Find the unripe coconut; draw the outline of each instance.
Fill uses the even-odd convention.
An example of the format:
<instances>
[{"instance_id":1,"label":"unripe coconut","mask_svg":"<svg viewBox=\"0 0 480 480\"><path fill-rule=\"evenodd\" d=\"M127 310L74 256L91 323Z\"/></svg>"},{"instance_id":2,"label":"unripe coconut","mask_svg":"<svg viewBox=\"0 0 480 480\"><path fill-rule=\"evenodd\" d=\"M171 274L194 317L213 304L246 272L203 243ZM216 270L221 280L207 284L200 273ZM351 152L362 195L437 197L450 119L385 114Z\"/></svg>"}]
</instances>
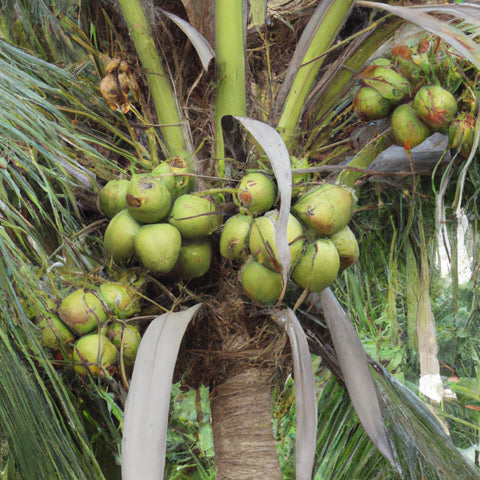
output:
<instances>
[{"instance_id":1,"label":"unripe coconut","mask_svg":"<svg viewBox=\"0 0 480 480\"><path fill-rule=\"evenodd\" d=\"M191 239L200 238L208 235L218 229L222 221L222 215L216 212L216 205L208 198L190 194L186 194L177 198L174 203L172 209L169 219L169 222L179 230L184 238Z\"/></svg>"},{"instance_id":2,"label":"unripe coconut","mask_svg":"<svg viewBox=\"0 0 480 480\"><path fill-rule=\"evenodd\" d=\"M176 184L175 175L173 170L167 161L163 161L156 167L152 170L151 175L158 178L165 183L171 195L172 199L175 195L175 190Z\"/></svg>"},{"instance_id":3,"label":"unripe coconut","mask_svg":"<svg viewBox=\"0 0 480 480\"><path fill-rule=\"evenodd\" d=\"M430 127L423 122L416 114L413 108L410 104L402 104L395 109L392 115L391 122L392 131L396 142L399 146L404 147L408 144L412 148L423 142L431 133Z\"/></svg>"},{"instance_id":4,"label":"unripe coconut","mask_svg":"<svg viewBox=\"0 0 480 480\"><path fill-rule=\"evenodd\" d=\"M253 223L250 235L249 244L249 248L251 253L256 260L263 265L277 272L281 272L281 265L278 256L278 252L275 240L275 225L278 218L278 211L267 212L264 216L256 218ZM295 263L303 248L304 242L304 235L303 228L299 221L290 213L287 225L287 240L289 245L291 260L291 264Z\"/></svg>"},{"instance_id":5,"label":"unripe coconut","mask_svg":"<svg viewBox=\"0 0 480 480\"><path fill-rule=\"evenodd\" d=\"M293 214L302 221L305 225L314 230L315 233L320 236L329 236L344 228L350 220L352 215L355 202L353 195L349 190L338 185L330 184L323 184L302 195L292 208Z\"/></svg>"},{"instance_id":6,"label":"unripe coconut","mask_svg":"<svg viewBox=\"0 0 480 480\"><path fill-rule=\"evenodd\" d=\"M353 106L355 113L359 116L361 120L366 121L384 118L389 114L391 107L390 101L382 96L378 91L371 87L361 87L356 93L353 100Z\"/></svg>"},{"instance_id":7,"label":"unripe coconut","mask_svg":"<svg viewBox=\"0 0 480 480\"><path fill-rule=\"evenodd\" d=\"M160 177L149 174L136 174L132 176L126 195L129 213L137 220L144 223L157 223L164 219L168 214L170 210L172 202L172 197L166 184Z\"/></svg>"},{"instance_id":8,"label":"unripe coconut","mask_svg":"<svg viewBox=\"0 0 480 480\"><path fill-rule=\"evenodd\" d=\"M99 291L101 298L113 315L121 319L125 319L130 318L140 310L138 298L133 291L132 288L123 284L115 282L105 282L99 286Z\"/></svg>"},{"instance_id":9,"label":"unripe coconut","mask_svg":"<svg viewBox=\"0 0 480 480\"><path fill-rule=\"evenodd\" d=\"M185 194L189 192L193 189L194 183L194 178L191 174L191 169L187 162L183 158L179 157L175 157L167 161L170 167L174 171L175 187L174 192L176 197Z\"/></svg>"},{"instance_id":10,"label":"unripe coconut","mask_svg":"<svg viewBox=\"0 0 480 480\"><path fill-rule=\"evenodd\" d=\"M312 173L299 173L292 175L292 195L298 195L302 193L306 189L306 185L311 181ZM300 158L292 156L290 158L292 170L299 169L305 169L310 167L307 157L302 157Z\"/></svg>"},{"instance_id":11,"label":"unripe coconut","mask_svg":"<svg viewBox=\"0 0 480 480\"><path fill-rule=\"evenodd\" d=\"M143 225L139 230L135 238L135 251L143 266L155 273L167 273L172 270L179 257L181 246L181 236L179 231L172 225L165 223L153 224Z\"/></svg>"},{"instance_id":12,"label":"unripe coconut","mask_svg":"<svg viewBox=\"0 0 480 480\"><path fill-rule=\"evenodd\" d=\"M74 370L82 375L86 374L88 370L93 375L103 375L104 371L108 369L116 360L117 356L117 349L113 344L106 336L99 334L90 334L82 337L76 342L73 353Z\"/></svg>"},{"instance_id":13,"label":"unripe coconut","mask_svg":"<svg viewBox=\"0 0 480 480\"><path fill-rule=\"evenodd\" d=\"M88 333L102 324L108 319L108 315L104 309L102 302L94 293L84 289L78 289L68 295L62 302L58 310L58 314L64 323L79 333Z\"/></svg>"},{"instance_id":14,"label":"unripe coconut","mask_svg":"<svg viewBox=\"0 0 480 480\"><path fill-rule=\"evenodd\" d=\"M225 258L233 260L242 261L246 260L249 254L249 249L248 245L251 227L254 219L251 216L242 214L236 214L228 219L224 224L220 238L220 242L219 246L221 255Z\"/></svg>"},{"instance_id":15,"label":"unripe coconut","mask_svg":"<svg viewBox=\"0 0 480 480\"><path fill-rule=\"evenodd\" d=\"M126 199L126 195L129 184L129 180L125 179L118 179L114 180L110 180L101 190L99 196L99 205L100 209L107 217L112 218L119 212L127 208L128 204Z\"/></svg>"},{"instance_id":16,"label":"unripe coconut","mask_svg":"<svg viewBox=\"0 0 480 480\"><path fill-rule=\"evenodd\" d=\"M58 349L60 345L66 345L70 343L74 340L74 335L64 323L60 319L57 315L51 313L44 316L38 324L38 328L40 329L41 337L41 343L48 348Z\"/></svg>"},{"instance_id":17,"label":"unripe coconut","mask_svg":"<svg viewBox=\"0 0 480 480\"><path fill-rule=\"evenodd\" d=\"M339 255L340 261L340 269L343 269L351 265L357 261L359 256L359 246L355 235L351 229L347 226L342 230L329 237L335 246Z\"/></svg>"},{"instance_id":18,"label":"unripe coconut","mask_svg":"<svg viewBox=\"0 0 480 480\"><path fill-rule=\"evenodd\" d=\"M109 223L104 234L104 247L108 255L112 256L113 259L119 261L126 261L130 259L134 253L134 239L141 225L138 221L133 218L127 210L122 210L113 217Z\"/></svg>"},{"instance_id":19,"label":"unripe coconut","mask_svg":"<svg viewBox=\"0 0 480 480\"><path fill-rule=\"evenodd\" d=\"M455 116L458 108L456 99L450 92L438 85L420 87L413 100L413 107L417 115L421 120L434 129L438 130L448 126Z\"/></svg>"},{"instance_id":20,"label":"unripe coconut","mask_svg":"<svg viewBox=\"0 0 480 480\"><path fill-rule=\"evenodd\" d=\"M339 273L340 263L339 255L332 241L326 238L322 238L309 243L307 247L298 260L292 271L291 277L294 282L302 288L307 289L311 292L319 292L333 283Z\"/></svg>"},{"instance_id":21,"label":"unripe coconut","mask_svg":"<svg viewBox=\"0 0 480 480\"><path fill-rule=\"evenodd\" d=\"M114 322L113 324L109 325L106 330L105 334L115 346L122 355L123 353L123 359L126 366L129 367L133 365L141 340L141 336L139 331L133 324L127 323Z\"/></svg>"},{"instance_id":22,"label":"unripe coconut","mask_svg":"<svg viewBox=\"0 0 480 480\"><path fill-rule=\"evenodd\" d=\"M207 272L210 266L212 258L212 250L211 243L209 238L202 238L204 239L186 240L182 241L182 244L178 260L172 273L182 279L186 280L201 277Z\"/></svg>"},{"instance_id":23,"label":"unripe coconut","mask_svg":"<svg viewBox=\"0 0 480 480\"><path fill-rule=\"evenodd\" d=\"M380 65L369 65L361 74L361 79L364 84L377 90L383 97L387 99L393 104L399 103L401 101L411 93L411 87L408 80L391 68Z\"/></svg>"},{"instance_id":24,"label":"unripe coconut","mask_svg":"<svg viewBox=\"0 0 480 480\"><path fill-rule=\"evenodd\" d=\"M243 266L240 272L240 280L244 291L250 298L261 304L270 304L276 302L279 298L281 294L283 285L281 274L271 270L250 258Z\"/></svg>"},{"instance_id":25,"label":"unripe coconut","mask_svg":"<svg viewBox=\"0 0 480 480\"><path fill-rule=\"evenodd\" d=\"M254 215L258 215L264 213L272 207L276 198L276 187L273 179L269 176L261 172L252 172L245 175L240 182L234 200L238 205Z\"/></svg>"},{"instance_id":26,"label":"unripe coconut","mask_svg":"<svg viewBox=\"0 0 480 480\"><path fill-rule=\"evenodd\" d=\"M461 151L460 155L466 158L470 153L472 149L474 137L475 121L472 115L465 113L460 113L452 122L449 128L449 148Z\"/></svg>"}]
</instances>

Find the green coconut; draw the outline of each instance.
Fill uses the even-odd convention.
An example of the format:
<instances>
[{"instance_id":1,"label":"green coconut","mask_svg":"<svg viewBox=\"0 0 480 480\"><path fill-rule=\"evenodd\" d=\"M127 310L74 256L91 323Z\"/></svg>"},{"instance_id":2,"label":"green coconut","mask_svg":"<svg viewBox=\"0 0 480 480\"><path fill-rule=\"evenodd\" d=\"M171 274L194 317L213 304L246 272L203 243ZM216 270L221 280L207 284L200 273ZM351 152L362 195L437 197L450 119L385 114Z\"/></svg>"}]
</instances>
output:
<instances>
[{"instance_id":1,"label":"green coconut","mask_svg":"<svg viewBox=\"0 0 480 480\"><path fill-rule=\"evenodd\" d=\"M275 240L275 224L278 218L278 210L268 212L263 216L255 219L252 225L249 241L249 249L254 258L263 265L275 271L280 272L281 268L278 252ZM290 213L287 225L287 240L289 244L291 264L295 263L303 248L304 242L304 233L303 228L299 221Z\"/></svg>"},{"instance_id":2,"label":"green coconut","mask_svg":"<svg viewBox=\"0 0 480 480\"><path fill-rule=\"evenodd\" d=\"M220 253L223 257L231 260L242 261L246 260L249 254L249 250L248 243L253 219L251 216L242 214L236 214L228 219L224 224L220 238Z\"/></svg>"},{"instance_id":3,"label":"green coconut","mask_svg":"<svg viewBox=\"0 0 480 480\"><path fill-rule=\"evenodd\" d=\"M137 221L145 223L157 223L164 219L168 214L170 210L172 202L172 197L167 185L160 176L149 174L134 174L130 181L126 196L129 212Z\"/></svg>"},{"instance_id":4,"label":"green coconut","mask_svg":"<svg viewBox=\"0 0 480 480\"><path fill-rule=\"evenodd\" d=\"M127 210L122 210L111 219L106 229L104 236L104 247L107 254L117 261L127 261L134 255L134 239L141 225L138 221L133 218Z\"/></svg>"},{"instance_id":5,"label":"green coconut","mask_svg":"<svg viewBox=\"0 0 480 480\"><path fill-rule=\"evenodd\" d=\"M99 205L100 209L107 217L112 218L119 212L127 208L128 204L126 199L126 195L129 184L129 180L125 179L114 179L116 180L111 180L101 189L99 196Z\"/></svg>"},{"instance_id":6,"label":"green coconut","mask_svg":"<svg viewBox=\"0 0 480 480\"><path fill-rule=\"evenodd\" d=\"M42 344L48 348L57 349L62 345L66 345L74 341L74 336L68 327L62 322L58 316L50 312L47 316L46 314L37 325L40 330Z\"/></svg>"},{"instance_id":7,"label":"green coconut","mask_svg":"<svg viewBox=\"0 0 480 480\"><path fill-rule=\"evenodd\" d=\"M212 246L209 238L201 238L203 239L187 240L183 240L178 260L172 272L172 274L182 279L186 280L201 277L209 270L212 258Z\"/></svg>"},{"instance_id":8,"label":"green coconut","mask_svg":"<svg viewBox=\"0 0 480 480\"><path fill-rule=\"evenodd\" d=\"M344 228L350 220L353 212L355 202L354 197L350 190L338 185L330 184L323 184L303 194L292 208L292 213L319 236L329 236Z\"/></svg>"},{"instance_id":9,"label":"green coconut","mask_svg":"<svg viewBox=\"0 0 480 480\"><path fill-rule=\"evenodd\" d=\"M82 337L75 343L73 354L74 368L79 374L84 375L89 372L93 375L98 376L103 375L106 370L116 361L117 355L117 349L113 343L105 336L101 334L90 334Z\"/></svg>"},{"instance_id":10,"label":"green coconut","mask_svg":"<svg viewBox=\"0 0 480 480\"><path fill-rule=\"evenodd\" d=\"M104 308L102 301L92 292L82 288L74 291L64 298L58 310L58 314L61 319L67 326L80 333L88 333L102 325L108 319L108 315Z\"/></svg>"},{"instance_id":11,"label":"green coconut","mask_svg":"<svg viewBox=\"0 0 480 480\"><path fill-rule=\"evenodd\" d=\"M243 290L252 300L262 304L271 304L277 301L280 297L283 286L281 274L271 270L250 258L243 266L240 272L240 279Z\"/></svg>"},{"instance_id":12,"label":"green coconut","mask_svg":"<svg viewBox=\"0 0 480 480\"><path fill-rule=\"evenodd\" d=\"M141 340L141 335L137 328L133 325L129 323L114 322L107 327L105 334L123 356L124 363L127 367L131 367L134 363Z\"/></svg>"},{"instance_id":13,"label":"green coconut","mask_svg":"<svg viewBox=\"0 0 480 480\"><path fill-rule=\"evenodd\" d=\"M139 230L135 238L135 251L142 265L152 272L157 273L165 274L171 271L177 262L180 252L182 239L179 230L172 225L165 223L159 223L157 224L151 224L143 225Z\"/></svg>"},{"instance_id":14,"label":"green coconut","mask_svg":"<svg viewBox=\"0 0 480 480\"><path fill-rule=\"evenodd\" d=\"M449 130L449 148L456 150L459 150L461 156L465 158L469 156L473 146L475 123L473 116L467 113L462 112L456 116L450 125Z\"/></svg>"},{"instance_id":15,"label":"green coconut","mask_svg":"<svg viewBox=\"0 0 480 480\"><path fill-rule=\"evenodd\" d=\"M184 238L191 239L204 237L212 233L220 227L222 220L222 215L218 213L216 205L208 198L191 194L186 194L177 198L173 205L169 219L169 222L179 230Z\"/></svg>"},{"instance_id":16,"label":"green coconut","mask_svg":"<svg viewBox=\"0 0 480 480\"><path fill-rule=\"evenodd\" d=\"M245 175L240 182L234 199L235 203L249 212L254 215L259 215L272 208L276 198L276 187L273 179L269 176L261 172L252 172Z\"/></svg>"},{"instance_id":17,"label":"green coconut","mask_svg":"<svg viewBox=\"0 0 480 480\"><path fill-rule=\"evenodd\" d=\"M291 278L297 285L312 292L319 292L333 283L338 274L340 266L340 260L338 252L333 242L329 239L325 238L321 238L309 243L305 250L299 258L292 271Z\"/></svg>"},{"instance_id":18,"label":"green coconut","mask_svg":"<svg viewBox=\"0 0 480 480\"><path fill-rule=\"evenodd\" d=\"M378 91L371 87L361 87L356 93L353 100L353 108L355 112L360 118L363 121L367 121L384 118L389 114L392 105L389 100L383 97Z\"/></svg>"},{"instance_id":19,"label":"green coconut","mask_svg":"<svg viewBox=\"0 0 480 480\"><path fill-rule=\"evenodd\" d=\"M413 107L418 117L426 124L435 130L439 130L448 126L455 116L458 108L456 99L449 91L438 85L431 85L420 88L416 94L413 101Z\"/></svg>"},{"instance_id":20,"label":"green coconut","mask_svg":"<svg viewBox=\"0 0 480 480\"><path fill-rule=\"evenodd\" d=\"M139 312L140 308L138 297L130 286L115 282L105 282L99 286L99 291L101 298L105 303L107 307L114 316L121 319L125 319L130 318L134 315Z\"/></svg>"},{"instance_id":21,"label":"green coconut","mask_svg":"<svg viewBox=\"0 0 480 480\"><path fill-rule=\"evenodd\" d=\"M312 175L311 173L294 173L292 176L292 195L297 196L304 192L307 187L308 183L311 181ZM292 170L299 169L306 169L310 167L308 157L297 157L291 156L290 158Z\"/></svg>"},{"instance_id":22,"label":"green coconut","mask_svg":"<svg viewBox=\"0 0 480 480\"><path fill-rule=\"evenodd\" d=\"M414 108L409 104L402 104L395 109L392 115L391 124L393 134L395 141L399 146L404 147L408 144L412 148L423 142L431 133L430 127L423 122L416 114Z\"/></svg>"},{"instance_id":23,"label":"green coconut","mask_svg":"<svg viewBox=\"0 0 480 480\"><path fill-rule=\"evenodd\" d=\"M381 95L393 104L398 103L411 94L411 86L407 79L406 79L392 68L380 65L369 65L361 74L361 79L365 85L373 88L378 91Z\"/></svg>"},{"instance_id":24,"label":"green coconut","mask_svg":"<svg viewBox=\"0 0 480 480\"><path fill-rule=\"evenodd\" d=\"M163 161L156 167L152 170L151 175L160 179L168 188L172 198L174 198L175 194L176 182L175 178L175 173L167 161Z\"/></svg>"},{"instance_id":25,"label":"green coconut","mask_svg":"<svg viewBox=\"0 0 480 480\"><path fill-rule=\"evenodd\" d=\"M359 256L359 246L356 237L352 230L348 226L329 237L335 246L339 255L340 261L340 269L343 270L357 261Z\"/></svg>"}]
</instances>

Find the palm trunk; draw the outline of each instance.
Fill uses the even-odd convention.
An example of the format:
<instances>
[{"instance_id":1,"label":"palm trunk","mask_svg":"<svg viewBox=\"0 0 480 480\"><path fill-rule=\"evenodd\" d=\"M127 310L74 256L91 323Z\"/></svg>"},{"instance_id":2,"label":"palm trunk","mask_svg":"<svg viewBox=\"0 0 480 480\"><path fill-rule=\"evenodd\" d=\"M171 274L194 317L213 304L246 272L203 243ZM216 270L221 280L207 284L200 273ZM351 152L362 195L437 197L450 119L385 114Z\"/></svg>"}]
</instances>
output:
<instances>
[{"instance_id":1,"label":"palm trunk","mask_svg":"<svg viewBox=\"0 0 480 480\"><path fill-rule=\"evenodd\" d=\"M211 403L213 426L213 435L216 459L216 480L250 480L254 478L260 478L264 480L280 480L281 476L278 457L272 431L271 402L273 370L255 367L251 367L238 374L234 374L214 390Z\"/></svg>"}]
</instances>

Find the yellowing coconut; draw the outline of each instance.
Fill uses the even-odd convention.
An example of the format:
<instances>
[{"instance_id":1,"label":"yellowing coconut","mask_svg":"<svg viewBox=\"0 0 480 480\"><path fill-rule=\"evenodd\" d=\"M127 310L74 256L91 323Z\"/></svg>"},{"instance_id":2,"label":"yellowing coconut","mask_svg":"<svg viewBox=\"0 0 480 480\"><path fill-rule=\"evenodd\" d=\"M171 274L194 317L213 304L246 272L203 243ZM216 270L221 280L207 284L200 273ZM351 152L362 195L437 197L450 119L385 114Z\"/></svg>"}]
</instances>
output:
<instances>
[{"instance_id":1,"label":"yellowing coconut","mask_svg":"<svg viewBox=\"0 0 480 480\"><path fill-rule=\"evenodd\" d=\"M423 142L431 133L430 127L423 122L416 114L413 108L410 104L402 104L397 107L392 114L391 121L392 131L396 142L399 146L404 147L408 144L412 148Z\"/></svg>"},{"instance_id":2,"label":"yellowing coconut","mask_svg":"<svg viewBox=\"0 0 480 480\"><path fill-rule=\"evenodd\" d=\"M389 114L392 105L389 100L383 97L378 91L371 87L361 87L356 93L353 100L353 106L355 113L359 116L362 121L367 121L384 118Z\"/></svg>"},{"instance_id":3,"label":"yellowing coconut","mask_svg":"<svg viewBox=\"0 0 480 480\"><path fill-rule=\"evenodd\" d=\"M113 344L106 336L99 334L90 334L82 337L76 342L73 353L74 368L79 374L83 375L89 372L95 376L103 375L106 370L116 361L117 355L117 349Z\"/></svg>"},{"instance_id":4,"label":"yellowing coconut","mask_svg":"<svg viewBox=\"0 0 480 480\"><path fill-rule=\"evenodd\" d=\"M70 343L74 340L74 336L67 326L60 319L57 315L51 313L44 316L37 326L40 330L41 336L41 341L44 346L54 349L58 349L60 345L66 345Z\"/></svg>"},{"instance_id":5,"label":"yellowing coconut","mask_svg":"<svg viewBox=\"0 0 480 480\"><path fill-rule=\"evenodd\" d=\"M104 236L104 247L107 254L117 261L127 261L134 255L134 239L141 225L138 221L133 218L127 210L122 210L113 217L107 227Z\"/></svg>"},{"instance_id":6,"label":"yellowing coconut","mask_svg":"<svg viewBox=\"0 0 480 480\"><path fill-rule=\"evenodd\" d=\"M125 319L130 318L140 310L138 299L131 287L117 282L105 282L99 286L99 291L101 298L105 303L107 307L113 315L121 319Z\"/></svg>"},{"instance_id":7,"label":"yellowing coconut","mask_svg":"<svg viewBox=\"0 0 480 480\"><path fill-rule=\"evenodd\" d=\"M275 240L275 223L278 217L278 211L267 212L264 216L255 219L252 225L249 242L249 248L252 255L258 262L275 271L281 271L281 266L278 256L278 252ZM287 225L287 239L289 246L292 266L303 249L304 240L304 235L303 228L299 221L290 213Z\"/></svg>"},{"instance_id":8,"label":"yellowing coconut","mask_svg":"<svg viewBox=\"0 0 480 480\"><path fill-rule=\"evenodd\" d=\"M271 304L277 301L281 294L283 285L281 274L273 271L250 258L243 266L240 272L240 279L243 290L250 298L259 303L264 304Z\"/></svg>"},{"instance_id":9,"label":"yellowing coconut","mask_svg":"<svg viewBox=\"0 0 480 480\"><path fill-rule=\"evenodd\" d=\"M449 91L438 85L433 85L420 88L416 94L413 101L413 107L418 117L425 123L435 130L438 130L448 126L455 116L458 108L456 99Z\"/></svg>"},{"instance_id":10,"label":"yellowing coconut","mask_svg":"<svg viewBox=\"0 0 480 480\"><path fill-rule=\"evenodd\" d=\"M141 340L141 335L137 328L133 325L129 323L114 322L113 324L109 325L106 330L105 334L117 348L120 353L123 354L123 359L126 366L129 367L133 365Z\"/></svg>"},{"instance_id":11,"label":"yellowing coconut","mask_svg":"<svg viewBox=\"0 0 480 480\"><path fill-rule=\"evenodd\" d=\"M292 213L319 236L329 236L344 228L350 220L352 215L355 202L353 195L349 190L338 185L330 184L323 184L303 194L292 208Z\"/></svg>"},{"instance_id":12,"label":"yellowing coconut","mask_svg":"<svg viewBox=\"0 0 480 480\"><path fill-rule=\"evenodd\" d=\"M168 214L170 210L172 202L172 197L166 183L162 181L161 177L149 174L137 174L132 176L129 185L126 196L129 212L137 221L145 223L157 223L164 219Z\"/></svg>"},{"instance_id":13,"label":"yellowing coconut","mask_svg":"<svg viewBox=\"0 0 480 480\"><path fill-rule=\"evenodd\" d=\"M343 269L351 265L357 261L359 256L359 246L355 235L351 229L347 226L342 230L329 237L335 246L339 255L340 261L340 269Z\"/></svg>"},{"instance_id":14,"label":"yellowing coconut","mask_svg":"<svg viewBox=\"0 0 480 480\"><path fill-rule=\"evenodd\" d=\"M222 215L216 212L216 205L208 198L190 194L186 194L177 198L173 205L169 219L169 223L177 228L181 233L184 238L191 239L200 238L208 235L218 229L222 221Z\"/></svg>"},{"instance_id":15,"label":"yellowing coconut","mask_svg":"<svg viewBox=\"0 0 480 480\"><path fill-rule=\"evenodd\" d=\"M242 261L246 260L249 254L249 250L248 243L253 219L251 216L242 214L236 214L228 219L224 224L220 238L220 254L225 258L233 260Z\"/></svg>"},{"instance_id":16,"label":"yellowing coconut","mask_svg":"<svg viewBox=\"0 0 480 480\"><path fill-rule=\"evenodd\" d=\"M85 289L78 289L69 294L62 302L58 310L58 315L65 324L79 333L87 333L99 327L108 319L108 315L105 311L101 300L93 293Z\"/></svg>"},{"instance_id":17,"label":"yellowing coconut","mask_svg":"<svg viewBox=\"0 0 480 480\"><path fill-rule=\"evenodd\" d=\"M99 196L99 205L100 209L107 217L112 218L119 212L127 208L128 206L126 199L126 195L129 184L129 180L125 179L116 179L108 182L101 190Z\"/></svg>"},{"instance_id":18,"label":"yellowing coconut","mask_svg":"<svg viewBox=\"0 0 480 480\"><path fill-rule=\"evenodd\" d=\"M181 236L179 231L172 225L165 223L159 223L157 224L151 224L143 225L139 230L135 238L135 251L143 266L155 273L161 273L166 274L172 270L179 257L181 246Z\"/></svg>"},{"instance_id":19,"label":"yellowing coconut","mask_svg":"<svg viewBox=\"0 0 480 480\"><path fill-rule=\"evenodd\" d=\"M291 276L292 280L299 286L312 292L319 292L333 283L339 273L340 263L339 255L332 241L326 238L322 238L309 243L306 249L299 258L293 269Z\"/></svg>"},{"instance_id":20,"label":"yellowing coconut","mask_svg":"<svg viewBox=\"0 0 480 480\"><path fill-rule=\"evenodd\" d=\"M264 213L272 207L276 198L276 187L274 182L271 177L261 172L252 172L245 175L240 182L234 200L238 205L254 215L258 215Z\"/></svg>"}]
</instances>

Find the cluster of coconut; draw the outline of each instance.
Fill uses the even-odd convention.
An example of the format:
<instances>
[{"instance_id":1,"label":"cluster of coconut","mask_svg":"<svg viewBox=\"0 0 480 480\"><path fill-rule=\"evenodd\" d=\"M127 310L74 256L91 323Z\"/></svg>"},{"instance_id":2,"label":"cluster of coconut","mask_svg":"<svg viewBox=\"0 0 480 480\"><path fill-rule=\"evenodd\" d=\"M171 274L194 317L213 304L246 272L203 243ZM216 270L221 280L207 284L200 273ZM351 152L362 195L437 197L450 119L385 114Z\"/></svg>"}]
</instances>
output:
<instances>
[{"instance_id":1,"label":"cluster of coconut","mask_svg":"<svg viewBox=\"0 0 480 480\"><path fill-rule=\"evenodd\" d=\"M169 275L175 278L190 279L202 276L208 271L212 258L212 248L210 235L220 227L223 218L212 198L198 193L191 193L192 183L187 163L178 157L170 161L164 161L149 173L135 174L129 179L112 180L105 185L99 196L99 208L111 219L104 234L104 245L107 255L118 262L128 262L133 259L154 274Z\"/></svg>"},{"instance_id":2,"label":"cluster of coconut","mask_svg":"<svg viewBox=\"0 0 480 480\"><path fill-rule=\"evenodd\" d=\"M141 337L140 333L136 326L125 320L133 317L139 310L138 298L132 288L121 283L107 281L95 289L77 288L64 298L56 313L51 312L40 320L38 324L43 345L54 350L59 350L65 352L71 357L75 370L82 375L89 372L93 375L103 375L109 369L117 364L129 368L133 365Z\"/></svg>"},{"instance_id":3,"label":"cluster of coconut","mask_svg":"<svg viewBox=\"0 0 480 480\"><path fill-rule=\"evenodd\" d=\"M412 148L420 144L435 131L450 135L450 148L459 149L462 154L469 153L473 140L473 118L463 112L457 113L458 105L455 96L438 82L434 84L426 84L426 78L418 78L418 72L415 61L411 59L409 50L405 48L401 56L394 57L394 61L383 57L375 60L360 73L360 86L354 97L353 104L354 110L363 121L377 120L390 116L391 126L395 143L403 147ZM414 77L412 74L412 69L416 69Z\"/></svg>"},{"instance_id":4,"label":"cluster of coconut","mask_svg":"<svg viewBox=\"0 0 480 480\"><path fill-rule=\"evenodd\" d=\"M290 278L297 285L312 292L318 292L331 285L338 275L339 271L355 262L359 256L358 244L352 230L347 226L353 213L354 199L351 191L338 185L322 184L302 194L292 208L287 226L287 238L290 250L291 264ZM275 239L275 226L278 215L278 210L272 210L276 196L276 187L271 177L261 172L251 172L244 176L238 188L235 199L241 210L225 222L220 239L220 252L223 257L242 264L239 277L244 292L255 301L264 304L274 303L280 298L283 288L281 269Z\"/></svg>"}]
</instances>

